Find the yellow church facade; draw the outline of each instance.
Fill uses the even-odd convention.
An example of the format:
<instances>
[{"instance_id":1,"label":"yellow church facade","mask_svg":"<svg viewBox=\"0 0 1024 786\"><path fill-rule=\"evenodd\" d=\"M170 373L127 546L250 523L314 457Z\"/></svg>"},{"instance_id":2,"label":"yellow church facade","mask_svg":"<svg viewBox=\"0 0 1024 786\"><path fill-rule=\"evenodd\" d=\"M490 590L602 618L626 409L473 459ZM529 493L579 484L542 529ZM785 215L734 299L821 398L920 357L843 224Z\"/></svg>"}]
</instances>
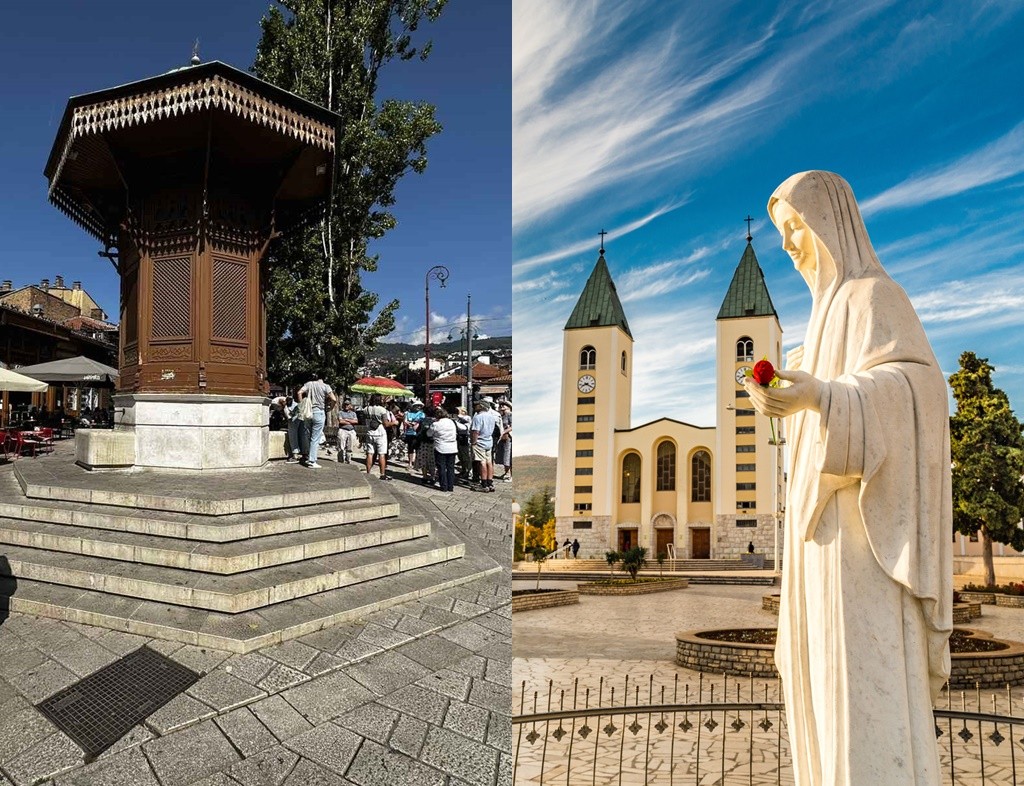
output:
<instances>
[{"instance_id":1,"label":"yellow church facade","mask_svg":"<svg viewBox=\"0 0 1024 786\"><path fill-rule=\"evenodd\" d=\"M781 538L784 492L781 439L773 444L768 419L755 414L740 383L746 370L763 356L780 366L782 329L749 238L716 320L716 426L701 426L666 417L633 427L631 420L633 338L602 248L597 262L564 329L558 462L555 502L557 542L579 539L582 557L602 557L606 551L641 546L647 548L649 558L709 559L738 557L753 543L756 551L771 557Z\"/></svg>"}]
</instances>

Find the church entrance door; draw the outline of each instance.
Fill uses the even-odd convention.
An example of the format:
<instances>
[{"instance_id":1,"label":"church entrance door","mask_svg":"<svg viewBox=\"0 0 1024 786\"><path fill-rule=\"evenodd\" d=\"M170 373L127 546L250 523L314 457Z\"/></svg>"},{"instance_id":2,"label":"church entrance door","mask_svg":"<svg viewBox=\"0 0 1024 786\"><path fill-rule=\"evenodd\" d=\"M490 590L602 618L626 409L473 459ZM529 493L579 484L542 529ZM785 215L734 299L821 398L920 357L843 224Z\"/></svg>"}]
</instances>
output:
<instances>
[{"instance_id":1,"label":"church entrance door","mask_svg":"<svg viewBox=\"0 0 1024 786\"><path fill-rule=\"evenodd\" d=\"M638 530L635 528L618 529L618 550L622 552L626 551L638 545Z\"/></svg>"},{"instance_id":2,"label":"church entrance door","mask_svg":"<svg viewBox=\"0 0 1024 786\"><path fill-rule=\"evenodd\" d=\"M668 545L674 543L674 529L655 529L655 551L653 555L656 560L659 554L664 554L669 558L669 552Z\"/></svg>"},{"instance_id":3,"label":"church entrance door","mask_svg":"<svg viewBox=\"0 0 1024 786\"><path fill-rule=\"evenodd\" d=\"M690 530L691 536L691 544L690 555L692 559L710 559L710 547L711 541L709 528L695 528Z\"/></svg>"}]
</instances>

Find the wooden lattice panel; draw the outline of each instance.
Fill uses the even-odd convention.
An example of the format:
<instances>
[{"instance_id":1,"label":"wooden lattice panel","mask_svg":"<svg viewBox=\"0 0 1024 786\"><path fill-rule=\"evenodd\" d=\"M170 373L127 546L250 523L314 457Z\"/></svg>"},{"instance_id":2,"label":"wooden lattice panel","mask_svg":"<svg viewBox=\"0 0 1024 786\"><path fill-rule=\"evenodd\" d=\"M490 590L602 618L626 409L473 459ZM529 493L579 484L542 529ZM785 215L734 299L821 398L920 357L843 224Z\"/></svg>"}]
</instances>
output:
<instances>
[{"instance_id":1,"label":"wooden lattice panel","mask_svg":"<svg viewBox=\"0 0 1024 786\"><path fill-rule=\"evenodd\" d=\"M212 334L215 338L239 340L245 340L247 336L247 270L244 264L222 259L214 259L213 264Z\"/></svg>"},{"instance_id":2,"label":"wooden lattice panel","mask_svg":"<svg viewBox=\"0 0 1024 786\"><path fill-rule=\"evenodd\" d=\"M191 259L187 257L152 259L152 329L151 334L153 338L186 337L191 336L191 286L192 266Z\"/></svg>"}]
</instances>

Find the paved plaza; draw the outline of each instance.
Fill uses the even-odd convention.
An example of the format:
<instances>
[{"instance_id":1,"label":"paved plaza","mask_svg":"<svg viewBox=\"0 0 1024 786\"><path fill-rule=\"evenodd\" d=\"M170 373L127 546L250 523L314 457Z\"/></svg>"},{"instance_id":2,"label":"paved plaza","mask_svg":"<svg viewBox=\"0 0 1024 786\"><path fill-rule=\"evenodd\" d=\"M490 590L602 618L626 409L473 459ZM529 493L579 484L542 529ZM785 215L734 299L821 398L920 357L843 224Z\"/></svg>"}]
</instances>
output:
<instances>
[{"instance_id":1,"label":"paved plaza","mask_svg":"<svg viewBox=\"0 0 1024 786\"><path fill-rule=\"evenodd\" d=\"M445 495L397 469L393 486L433 508L452 531L502 564L501 572L289 641L242 654L148 638L118 631L13 613L0 625L0 786L126 784L170 786L276 784L319 786L418 784L494 786L511 782L510 694L511 630L510 573L512 484L496 483L497 493L481 494L462 488ZM141 723L95 761L85 765L83 751L34 707L38 702L145 644L205 676Z\"/></svg>"},{"instance_id":2,"label":"paved plaza","mask_svg":"<svg viewBox=\"0 0 1024 786\"><path fill-rule=\"evenodd\" d=\"M763 595L778 591L765 586L690 585L687 589L642 596L581 596L580 604L515 613L512 673L514 715L576 707L722 701L724 692L729 700L781 702L779 682L700 674L674 664L675 632L693 629L775 627L778 617L760 607ZM716 713L714 733L703 726L710 713L688 717L695 727L687 735L677 731L682 715L590 715L586 722L601 729L611 721L617 728L612 734L580 735L583 719L563 722L564 734L555 739L556 724L513 727L513 753L516 785L555 782L570 784L619 783L630 784L668 784L670 769L676 783L718 784L723 783L793 783L783 717L767 713L773 724L766 732L758 727L762 713ZM1017 765L1024 772L1021 728L1014 728L1012 745L991 742L992 724L979 729L972 722L970 740L958 736L965 724L955 721L941 724L940 755L946 783L980 784L983 765L987 784L1014 784ZM968 691L943 694L936 706L1024 717L1024 686L1009 691ZM1024 610L985 605L982 618L968 627L1004 639L1024 641ZM572 581L542 581L541 587L569 589L576 585ZM956 781L949 779L950 740L955 752ZM534 588L535 581L516 579L513 589ZM746 725L734 733L729 726L738 716ZM696 737L698 717L705 736L699 744ZM701 751L702 766L693 765L698 744ZM534 729L541 735L532 744L526 736ZM984 766L978 746L985 736ZM1008 738L1008 725L1001 724L998 731ZM663 719L668 726L659 733L657 726ZM623 728L635 721L637 731Z\"/></svg>"}]
</instances>

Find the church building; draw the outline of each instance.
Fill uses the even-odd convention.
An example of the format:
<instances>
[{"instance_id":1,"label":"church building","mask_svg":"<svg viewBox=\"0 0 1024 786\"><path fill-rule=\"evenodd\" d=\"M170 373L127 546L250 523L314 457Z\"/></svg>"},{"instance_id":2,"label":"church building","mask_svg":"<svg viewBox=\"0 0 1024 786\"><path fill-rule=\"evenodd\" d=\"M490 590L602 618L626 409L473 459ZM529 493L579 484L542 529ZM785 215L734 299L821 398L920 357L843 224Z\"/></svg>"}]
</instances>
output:
<instances>
[{"instance_id":1,"label":"church building","mask_svg":"<svg viewBox=\"0 0 1024 786\"><path fill-rule=\"evenodd\" d=\"M741 384L745 371L764 356L780 368L782 331L748 233L746 246L716 318L716 426L698 426L666 416L637 426L631 420L634 339L607 265L603 244L595 266L564 329L556 507L556 542L579 539L581 557L602 557L606 551L645 546L652 561L662 552L670 559L734 558L746 553L751 542L757 551L771 558L777 537L780 549L784 486L781 444L773 443L768 419L755 413Z\"/></svg>"}]
</instances>

